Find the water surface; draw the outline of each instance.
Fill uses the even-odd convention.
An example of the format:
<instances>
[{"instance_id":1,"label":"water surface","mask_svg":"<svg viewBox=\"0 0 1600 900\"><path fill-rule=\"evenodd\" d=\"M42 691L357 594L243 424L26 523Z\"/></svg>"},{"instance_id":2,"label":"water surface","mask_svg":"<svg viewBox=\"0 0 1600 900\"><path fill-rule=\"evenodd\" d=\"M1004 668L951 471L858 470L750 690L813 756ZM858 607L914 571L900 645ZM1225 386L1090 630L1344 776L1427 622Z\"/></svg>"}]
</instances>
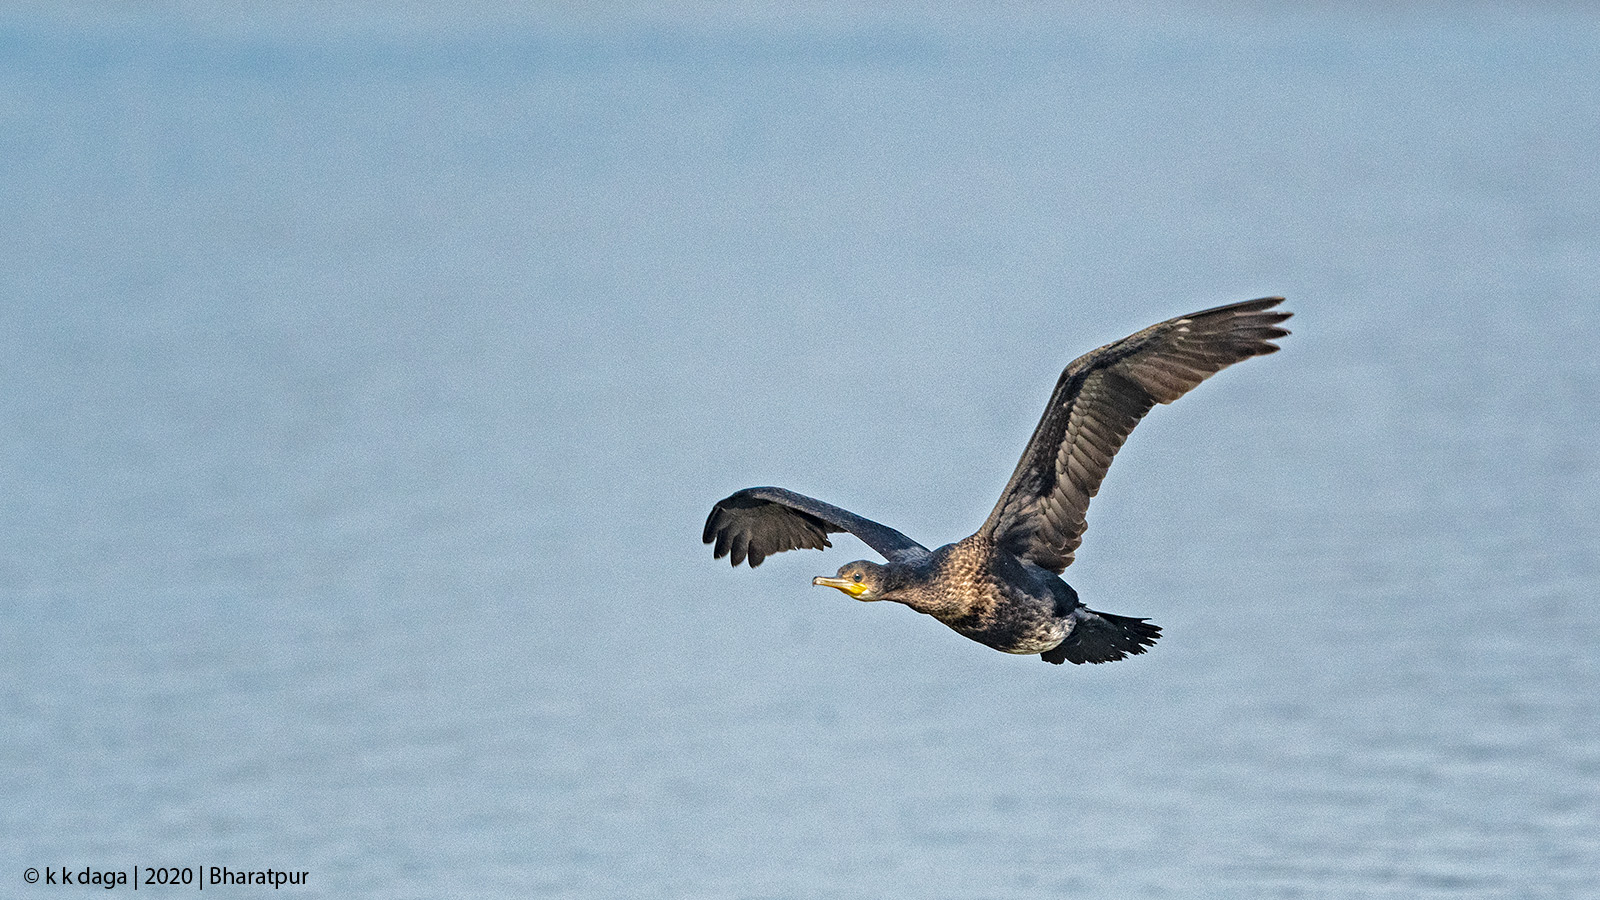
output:
<instances>
[{"instance_id":1,"label":"water surface","mask_svg":"<svg viewBox=\"0 0 1600 900\"><path fill-rule=\"evenodd\" d=\"M1001 21L820 10L786 20L732 10L560 20L481 6L460 18L349 6L240 21L191 9L127 18L18 9L0 19L0 797L0 884L31 866L221 865L311 871L300 896L665 897L1573 897L1589 890L1600 863L1600 565L1596 289L1600 281L1600 19L1588 12L1471 13L1199 7L1148 20L1089 12ZM935 545L975 529L998 494L1061 367L1079 352L1181 311L1279 292L1297 314L1283 353L1233 369L1143 423L1112 470L1069 578L1090 604L1164 625L1154 653L1110 666L1059 668L992 652L900 607L862 606L807 582L869 552L855 541L733 572L697 542L709 503L743 485L777 483L848 506Z\"/></svg>"}]
</instances>

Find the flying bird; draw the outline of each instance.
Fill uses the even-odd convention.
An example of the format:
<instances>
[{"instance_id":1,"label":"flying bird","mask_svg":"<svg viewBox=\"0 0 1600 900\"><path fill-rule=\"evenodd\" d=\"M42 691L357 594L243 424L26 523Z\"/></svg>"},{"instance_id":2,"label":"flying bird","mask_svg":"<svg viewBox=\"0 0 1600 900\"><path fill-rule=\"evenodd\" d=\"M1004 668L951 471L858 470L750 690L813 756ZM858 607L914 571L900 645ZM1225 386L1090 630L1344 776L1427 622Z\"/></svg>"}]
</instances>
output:
<instances>
[{"instance_id":1,"label":"flying bird","mask_svg":"<svg viewBox=\"0 0 1600 900\"><path fill-rule=\"evenodd\" d=\"M883 563L861 560L842 566L834 577L817 576L813 581L863 601L891 600L932 616L966 637L1009 654L1039 654L1047 663L1105 663L1145 652L1160 637L1161 629L1147 620L1091 610L1059 575L1072 563L1086 527L1085 514L1115 455L1137 423L1158 403L1171 403L1210 376L1241 360L1278 351L1274 341L1290 334L1278 325L1292 314L1274 309L1284 298L1270 297L1222 306L1167 320L1083 355L1065 368L1023 455L986 522L968 538L931 550L892 528L830 504L778 487L747 487L716 503L706 521L702 539L736 567L747 561L752 568L779 551L829 548L829 533L851 532L887 560Z\"/></svg>"}]
</instances>

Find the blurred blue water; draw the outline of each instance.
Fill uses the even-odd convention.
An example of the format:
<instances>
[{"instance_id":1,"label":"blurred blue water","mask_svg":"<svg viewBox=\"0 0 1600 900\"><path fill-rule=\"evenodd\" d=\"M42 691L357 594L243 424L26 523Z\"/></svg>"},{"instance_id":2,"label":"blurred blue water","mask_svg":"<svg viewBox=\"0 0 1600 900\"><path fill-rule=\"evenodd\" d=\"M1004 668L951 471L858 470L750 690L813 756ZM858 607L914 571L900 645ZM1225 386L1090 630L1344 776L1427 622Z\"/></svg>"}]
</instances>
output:
<instances>
[{"instance_id":1,"label":"blurred blue water","mask_svg":"<svg viewBox=\"0 0 1600 900\"><path fill-rule=\"evenodd\" d=\"M200 11L0 13L0 781L0 885L32 866L222 865L311 871L303 896L830 897L1572 897L1600 867L1600 529L1598 525L1600 17L1588 11L1476 12L1196 7L1146 19L1102 11L1008 19L816 10L788 20L728 9L562 21L483 6L457 18L345 6L260 20ZM747 484L779 483L860 510L933 545L968 534L988 513L1061 367L1076 354L1163 317L1273 292L1298 313L1283 353L1232 370L1143 423L1114 467L1069 580L1096 607L1154 618L1167 634L1151 655L1107 667L1058 668L985 650L912 613L822 595L807 580L868 552L855 542L732 572L697 541L709 502Z\"/></svg>"}]
</instances>

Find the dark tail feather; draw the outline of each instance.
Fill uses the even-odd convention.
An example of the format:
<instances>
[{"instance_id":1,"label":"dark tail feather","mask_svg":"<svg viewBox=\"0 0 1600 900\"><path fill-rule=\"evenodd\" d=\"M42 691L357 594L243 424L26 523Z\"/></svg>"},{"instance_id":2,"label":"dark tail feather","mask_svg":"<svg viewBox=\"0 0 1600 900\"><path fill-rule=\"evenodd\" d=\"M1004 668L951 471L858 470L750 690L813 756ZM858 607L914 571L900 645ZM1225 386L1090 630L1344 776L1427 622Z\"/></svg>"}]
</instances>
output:
<instances>
[{"instance_id":1,"label":"dark tail feather","mask_svg":"<svg viewBox=\"0 0 1600 900\"><path fill-rule=\"evenodd\" d=\"M1161 636L1161 628L1144 619L1120 616L1079 607L1070 614L1074 626L1060 645L1040 655L1046 662L1057 664L1069 661L1075 664L1109 662L1144 653Z\"/></svg>"}]
</instances>

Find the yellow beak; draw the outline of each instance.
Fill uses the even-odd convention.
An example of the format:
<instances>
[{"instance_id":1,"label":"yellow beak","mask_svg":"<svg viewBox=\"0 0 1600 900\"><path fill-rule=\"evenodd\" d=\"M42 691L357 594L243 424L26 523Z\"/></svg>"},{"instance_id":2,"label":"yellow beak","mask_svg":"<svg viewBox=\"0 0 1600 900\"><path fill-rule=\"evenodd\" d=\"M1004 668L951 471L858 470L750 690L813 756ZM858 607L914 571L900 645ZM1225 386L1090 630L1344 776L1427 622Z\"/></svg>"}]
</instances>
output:
<instances>
[{"instance_id":1,"label":"yellow beak","mask_svg":"<svg viewBox=\"0 0 1600 900\"><path fill-rule=\"evenodd\" d=\"M837 589L855 598L859 599L868 589L865 584L848 579L818 576L813 579L813 586L825 586Z\"/></svg>"}]
</instances>

